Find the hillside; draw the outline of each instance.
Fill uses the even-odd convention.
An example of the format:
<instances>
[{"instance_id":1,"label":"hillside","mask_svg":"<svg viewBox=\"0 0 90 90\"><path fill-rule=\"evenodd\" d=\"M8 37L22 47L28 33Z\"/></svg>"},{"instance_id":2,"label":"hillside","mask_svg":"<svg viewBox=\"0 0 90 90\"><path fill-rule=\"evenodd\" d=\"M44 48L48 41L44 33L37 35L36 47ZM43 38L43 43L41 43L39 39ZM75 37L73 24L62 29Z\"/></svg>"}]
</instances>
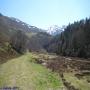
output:
<instances>
[{"instance_id":1,"label":"hillside","mask_svg":"<svg viewBox=\"0 0 90 90\"><path fill-rule=\"evenodd\" d=\"M0 50L1 54L0 52L0 57L3 57L4 55L11 56L11 53L15 53L13 55L17 54L18 53L23 53L27 51L27 50L30 51L37 51L46 52L45 47L44 49L45 45L47 45L49 43L52 37L52 36L48 34L42 30L34 26L29 25L24 22L19 20L15 18L5 16L1 14L0 15ZM8 54L8 49L10 53L11 52L9 55Z\"/></svg>"},{"instance_id":2,"label":"hillside","mask_svg":"<svg viewBox=\"0 0 90 90\"><path fill-rule=\"evenodd\" d=\"M1 14L0 15L0 22L2 25L7 27L7 28L12 30L12 29L16 30L20 30L26 32L42 32L42 30L34 26L32 26L16 18L12 17L5 16Z\"/></svg>"}]
</instances>

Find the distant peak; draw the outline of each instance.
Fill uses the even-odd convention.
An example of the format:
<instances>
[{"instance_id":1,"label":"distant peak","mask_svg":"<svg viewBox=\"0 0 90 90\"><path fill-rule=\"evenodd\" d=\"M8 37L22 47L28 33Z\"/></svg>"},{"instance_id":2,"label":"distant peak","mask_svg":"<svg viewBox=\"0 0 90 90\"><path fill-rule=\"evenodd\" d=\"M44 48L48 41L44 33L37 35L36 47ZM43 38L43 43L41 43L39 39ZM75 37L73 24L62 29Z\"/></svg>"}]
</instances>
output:
<instances>
[{"instance_id":1,"label":"distant peak","mask_svg":"<svg viewBox=\"0 0 90 90\"><path fill-rule=\"evenodd\" d=\"M49 34L54 35L60 34L63 30L64 31L65 26L59 27L61 26L56 25L52 25L54 26L49 27L47 31Z\"/></svg>"}]
</instances>

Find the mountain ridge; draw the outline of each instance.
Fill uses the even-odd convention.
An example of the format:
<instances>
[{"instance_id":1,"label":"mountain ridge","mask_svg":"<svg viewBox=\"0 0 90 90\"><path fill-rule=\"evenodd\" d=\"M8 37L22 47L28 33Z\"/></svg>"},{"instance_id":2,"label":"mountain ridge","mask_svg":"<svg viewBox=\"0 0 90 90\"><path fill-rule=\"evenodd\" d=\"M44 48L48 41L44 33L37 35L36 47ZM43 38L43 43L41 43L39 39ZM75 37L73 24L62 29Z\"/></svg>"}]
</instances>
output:
<instances>
[{"instance_id":1,"label":"mountain ridge","mask_svg":"<svg viewBox=\"0 0 90 90\"><path fill-rule=\"evenodd\" d=\"M53 37L41 29L34 26L32 26L28 24L27 24L24 22L18 19L5 16L1 14L0 15L0 48L2 49L2 46L6 43L8 43L8 47L6 44L5 47L3 49L6 48L10 49L8 48L14 49L12 50L18 53L23 53L27 51L27 50L30 51L46 52L45 48L44 48L47 43L49 43L49 42L51 39ZM8 54L8 51L4 51L7 52ZM1 50L0 52L2 52Z\"/></svg>"}]
</instances>

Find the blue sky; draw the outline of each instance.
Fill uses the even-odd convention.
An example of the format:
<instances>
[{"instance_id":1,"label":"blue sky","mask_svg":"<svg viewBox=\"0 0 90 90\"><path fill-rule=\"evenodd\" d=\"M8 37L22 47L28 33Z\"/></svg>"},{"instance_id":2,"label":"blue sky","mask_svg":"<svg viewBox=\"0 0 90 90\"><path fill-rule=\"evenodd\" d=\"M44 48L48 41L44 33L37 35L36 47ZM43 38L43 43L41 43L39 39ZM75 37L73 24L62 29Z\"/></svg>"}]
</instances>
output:
<instances>
[{"instance_id":1,"label":"blue sky","mask_svg":"<svg viewBox=\"0 0 90 90\"><path fill-rule=\"evenodd\" d=\"M78 20L83 19L87 17L90 17L90 0L0 0L0 12L5 15L7 15L5 16L15 17L31 25L37 26L37 27L41 28L46 29L51 26L54 25L62 26L63 25L68 25L69 21L71 23Z\"/></svg>"}]
</instances>

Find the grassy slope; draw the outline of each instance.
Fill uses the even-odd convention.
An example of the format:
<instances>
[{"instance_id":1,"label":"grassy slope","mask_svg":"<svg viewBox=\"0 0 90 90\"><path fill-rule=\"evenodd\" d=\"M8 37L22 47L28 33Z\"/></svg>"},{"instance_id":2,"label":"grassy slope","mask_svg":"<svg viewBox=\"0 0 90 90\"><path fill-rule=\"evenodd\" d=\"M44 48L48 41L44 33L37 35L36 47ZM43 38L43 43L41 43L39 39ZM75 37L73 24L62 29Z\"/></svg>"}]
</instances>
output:
<instances>
[{"instance_id":1,"label":"grassy slope","mask_svg":"<svg viewBox=\"0 0 90 90\"><path fill-rule=\"evenodd\" d=\"M61 90L59 89L63 87L62 81L61 81L59 76L55 73L50 72L50 70L48 70L44 67L38 64L33 63L32 60L32 56L29 54L25 54L27 55L24 55L18 58L11 60L10 60L7 62L1 65L0 66L0 87L9 86L14 87L12 86L16 86L20 88L20 90Z\"/></svg>"}]
</instances>

